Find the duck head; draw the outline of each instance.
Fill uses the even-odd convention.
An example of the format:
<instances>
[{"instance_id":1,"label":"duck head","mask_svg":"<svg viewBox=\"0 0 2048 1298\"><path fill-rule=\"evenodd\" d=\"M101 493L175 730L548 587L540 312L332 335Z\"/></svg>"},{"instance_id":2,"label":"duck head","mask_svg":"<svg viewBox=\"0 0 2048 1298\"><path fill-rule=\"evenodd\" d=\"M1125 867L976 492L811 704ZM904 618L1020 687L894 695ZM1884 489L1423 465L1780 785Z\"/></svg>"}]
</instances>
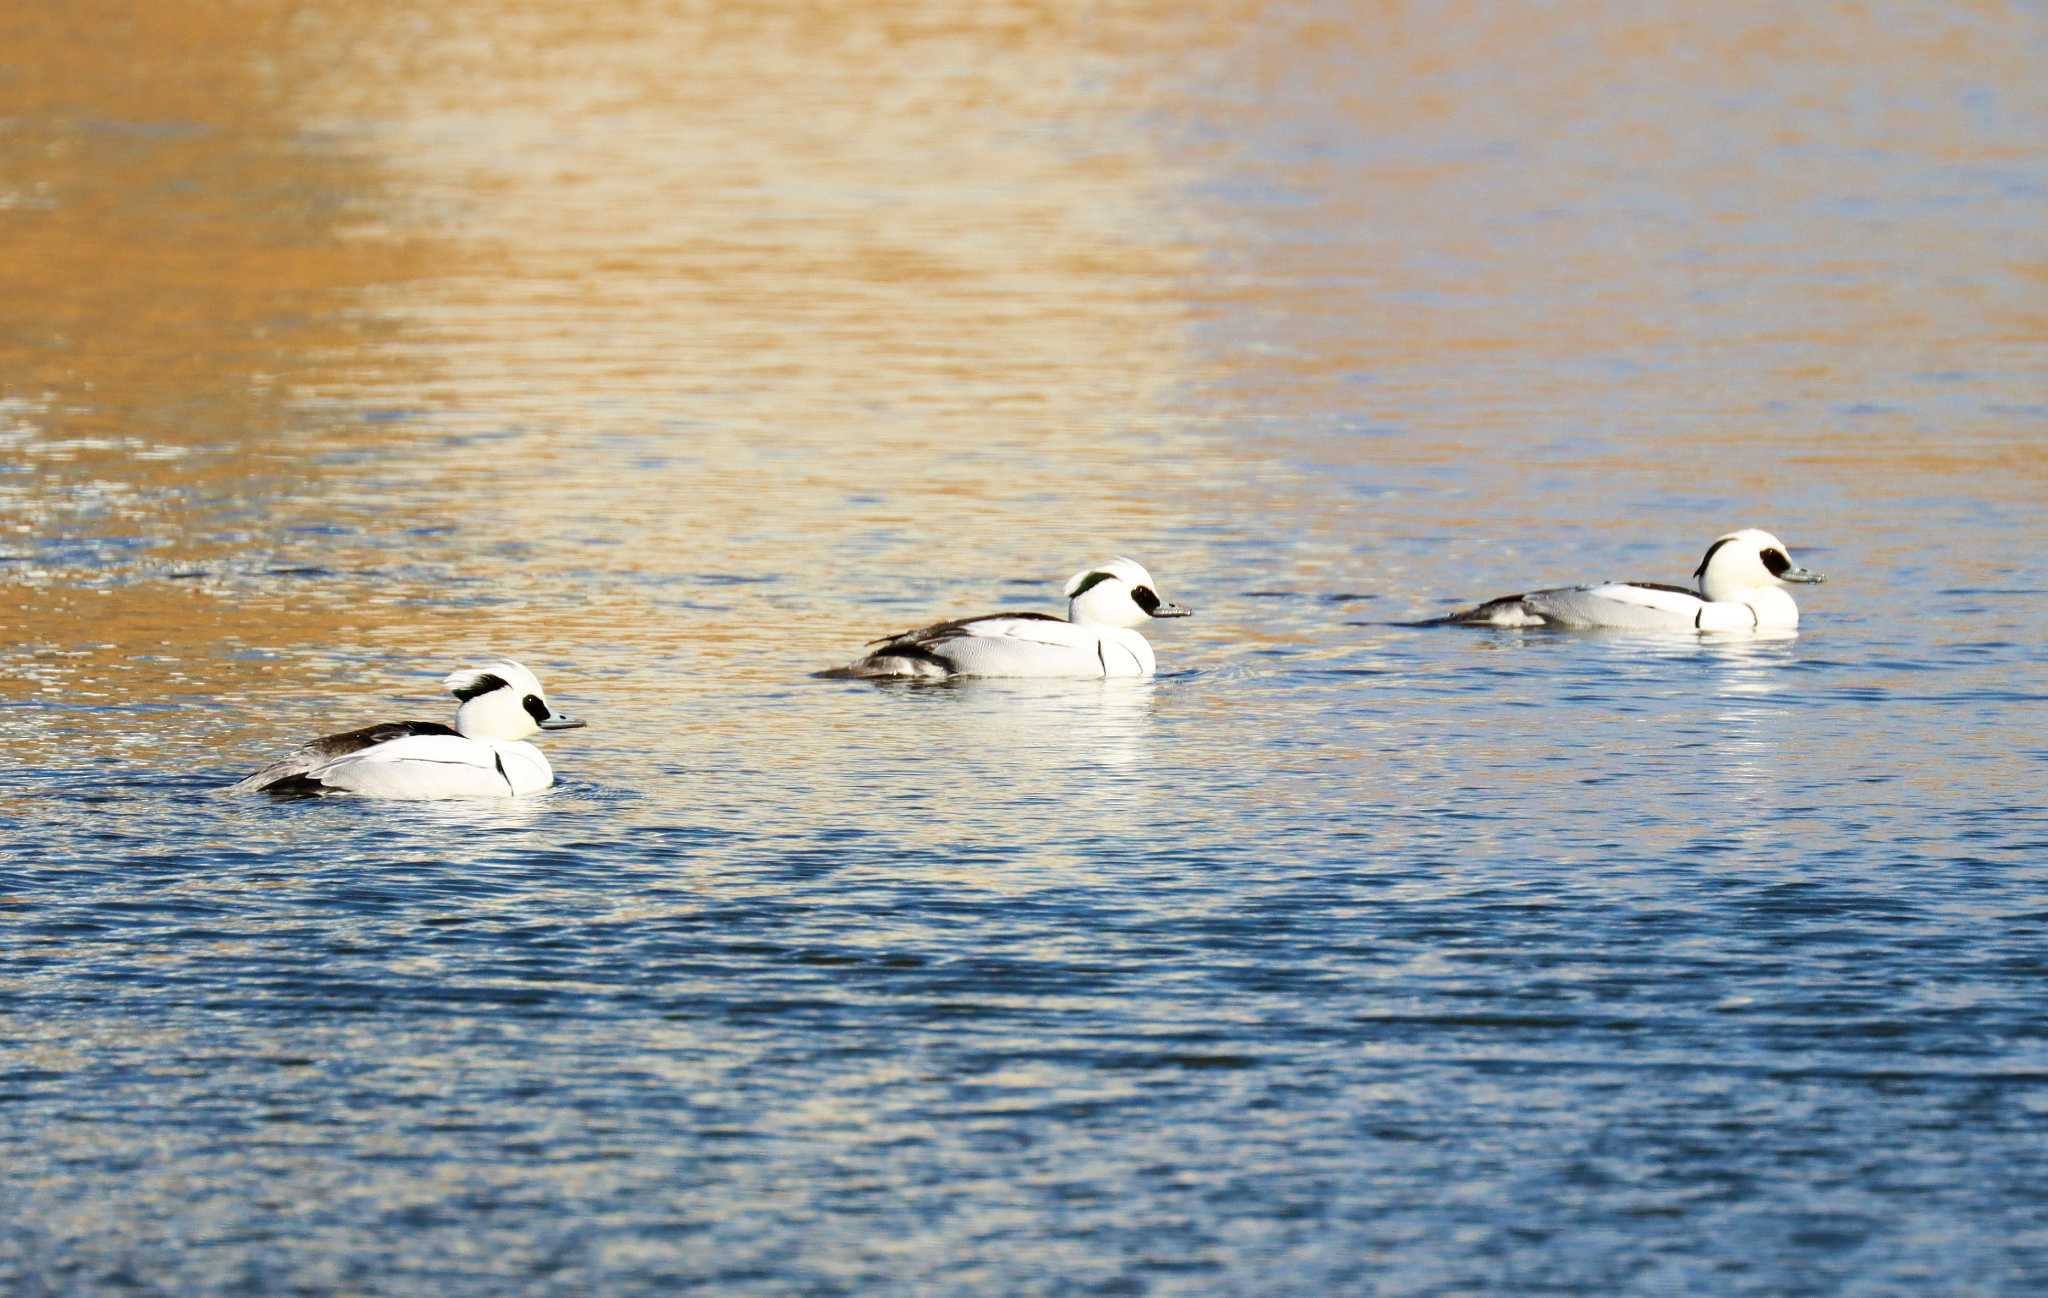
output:
<instances>
[{"instance_id":1,"label":"duck head","mask_svg":"<svg viewBox=\"0 0 2048 1298\"><path fill-rule=\"evenodd\" d=\"M1149 573L1134 560L1119 557L1076 573L1066 584L1065 593L1069 600L1069 622L1127 628L1141 625L1153 618L1186 617L1194 611L1162 600Z\"/></svg>"},{"instance_id":2,"label":"duck head","mask_svg":"<svg viewBox=\"0 0 2048 1298\"><path fill-rule=\"evenodd\" d=\"M500 660L483 666L461 669L446 676L444 685L460 702L454 726L465 737L517 741L541 731L577 728L587 724L552 709L537 678L526 668L512 660Z\"/></svg>"},{"instance_id":3,"label":"duck head","mask_svg":"<svg viewBox=\"0 0 2048 1298\"><path fill-rule=\"evenodd\" d=\"M1701 596L1708 601L1743 601L1752 591L1793 583L1818 583L1825 580L1824 575L1794 564L1787 547L1773 535L1760 529L1742 529L1717 538L1706 552L1694 576Z\"/></svg>"}]
</instances>

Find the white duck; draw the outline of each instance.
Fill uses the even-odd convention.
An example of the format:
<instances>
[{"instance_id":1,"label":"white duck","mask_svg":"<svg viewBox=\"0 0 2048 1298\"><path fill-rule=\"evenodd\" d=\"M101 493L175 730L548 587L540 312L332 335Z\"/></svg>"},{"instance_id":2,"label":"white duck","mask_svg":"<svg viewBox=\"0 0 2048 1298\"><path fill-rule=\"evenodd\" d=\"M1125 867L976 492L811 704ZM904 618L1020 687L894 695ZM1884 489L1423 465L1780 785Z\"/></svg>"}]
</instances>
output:
<instances>
[{"instance_id":1,"label":"white duck","mask_svg":"<svg viewBox=\"0 0 2048 1298\"><path fill-rule=\"evenodd\" d=\"M1150 574L1136 561L1120 557L1076 573L1064 586L1069 603L1067 620L1039 613L998 614L944 622L870 641L878 647L851 665L819 674L831 677L938 679L958 676L1076 678L1151 676L1157 666L1151 646L1134 628L1154 618L1188 617L1193 610L1162 601Z\"/></svg>"},{"instance_id":2,"label":"white duck","mask_svg":"<svg viewBox=\"0 0 2048 1298\"><path fill-rule=\"evenodd\" d=\"M418 721L387 722L313 740L290 755L233 785L234 790L303 794L346 792L384 798L431 799L520 796L546 790L553 782L553 770L539 748L523 740L537 732L578 728L585 724L552 709L536 676L517 662L503 660L450 673L443 683L460 702L454 726Z\"/></svg>"},{"instance_id":3,"label":"white duck","mask_svg":"<svg viewBox=\"0 0 2048 1298\"><path fill-rule=\"evenodd\" d=\"M1696 589L1656 583L1616 582L1543 590L1499 598L1424 623L1524 627L1601 628L1714 632L1795 629L1800 616L1785 583L1821 583L1825 576L1795 565L1782 541L1760 529L1743 529L1721 536L1712 543L1694 574Z\"/></svg>"}]
</instances>

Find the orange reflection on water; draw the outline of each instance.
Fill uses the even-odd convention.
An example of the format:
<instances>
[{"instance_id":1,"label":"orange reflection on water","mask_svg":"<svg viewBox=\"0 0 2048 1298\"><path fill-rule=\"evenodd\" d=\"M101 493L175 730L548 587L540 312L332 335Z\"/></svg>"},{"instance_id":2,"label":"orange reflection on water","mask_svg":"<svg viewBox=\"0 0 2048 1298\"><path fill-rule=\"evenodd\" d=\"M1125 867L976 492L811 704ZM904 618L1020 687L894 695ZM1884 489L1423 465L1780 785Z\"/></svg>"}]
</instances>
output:
<instances>
[{"instance_id":1,"label":"orange reflection on water","mask_svg":"<svg viewBox=\"0 0 2048 1298\"><path fill-rule=\"evenodd\" d=\"M1033 6L612 3L585 9L489 0L434 10L367 2L270 13L263 5L136 11L100 4L0 17L7 82L2 445L34 470L1 487L21 537L141 537L141 550L39 548L0 569L34 643L70 654L33 688L121 670L143 685L266 691L260 649L328 667L515 645L596 643L676 656L670 673L735 668L770 680L847 657L884 599L894 620L963 612L1028 577L1032 606L1057 608L1056 582L1101 553L1134 548L1205 613L1177 636L1208 645L1297 648L1321 634L1196 594L1280 584L1211 537L1268 541L1287 582L1406 593L1441 585L1381 542L1451 532L1471 552L1563 521L1669 549L1678 578L1703 541L1642 504L1711 495L1796 537L1848 538L1932 478L2011 506L2048 490L2036 434L2048 256L2018 184L2044 104L2023 14L1969 8L1880 20L1845 10L1687 13L1683 19L1387 4L1361 12L1143 4L1089 12ZM1405 484L1365 503L1328 490L1329 473Z\"/></svg>"}]
</instances>

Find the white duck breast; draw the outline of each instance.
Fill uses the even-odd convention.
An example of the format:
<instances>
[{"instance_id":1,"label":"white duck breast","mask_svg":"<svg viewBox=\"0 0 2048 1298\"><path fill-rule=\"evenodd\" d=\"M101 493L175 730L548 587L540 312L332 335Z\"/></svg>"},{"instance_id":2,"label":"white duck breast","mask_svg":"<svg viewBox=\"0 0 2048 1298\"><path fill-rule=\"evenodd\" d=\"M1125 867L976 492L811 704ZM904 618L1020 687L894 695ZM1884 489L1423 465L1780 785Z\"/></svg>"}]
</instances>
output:
<instances>
[{"instance_id":1,"label":"white duck breast","mask_svg":"<svg viewBox=\"0 0 2048 1298\"><path fill-rule=\"evenodd\" d=\"M1133 560L1118 558L1075 575L1066 583L1070 615L1064 620L1044 614L999 614L944 622L871 641L876 647L862 659L821 676L884 679L940 679L960 676L1066 678L1130 677L1152 675L1157 664L1150 644L1133 628L1151 619L1188 616L1190 610L1162 601L1148 572Z\"/></svg>"},{"instance_id":2,"label":"white duck breast","mask_svg":"<svg viewBox=\"0 0 2048 1298\"><path fill-rule=\"evenodd\" d=\"M1710 546L1695 573L1696 588L1646 582L1604 583L1542 590L1498 598L1424 623L1581 629L1664 630L1686 632L1785 630L1798 627L1798 607L1784 587L1788 583L1819 583L1824 577L1794 564L1785 545L1772 535L1755 528L1723 535Z\"/></svg>"},{"instance_id":3,"label":"white duck breast","mask_svg":"<svg viewBox=\"0 0 2048 1298\"><path fill-rule=\"evenodd\" d=\"M455 727L420 721L384 723L311 741L287 757L235 784L236 790L299 794L342 792L382 798L429 799L518 796L543 791L553 783L553 771L544 754L524 738L542 730L572 729L584 724L552 709L533 674L517 663L506 660L450 674L445 683L460 702Z\"/></svg>"}]
</instances>

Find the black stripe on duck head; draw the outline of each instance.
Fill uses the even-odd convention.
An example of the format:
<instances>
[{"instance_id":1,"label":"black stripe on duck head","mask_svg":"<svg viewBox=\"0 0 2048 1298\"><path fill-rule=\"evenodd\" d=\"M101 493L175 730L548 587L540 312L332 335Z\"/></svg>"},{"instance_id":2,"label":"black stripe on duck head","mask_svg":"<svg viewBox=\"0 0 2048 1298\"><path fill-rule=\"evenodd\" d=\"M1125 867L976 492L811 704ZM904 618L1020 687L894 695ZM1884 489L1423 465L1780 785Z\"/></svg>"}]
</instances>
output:
<instances>
[{"instance_id":1,"label":"black stripe on duck head","mask_svg":"<svg viewBox=\"0 0 2048 1298\"><path fill-rule=\"evenodd\" d=\"M460 701L465 702L496 690L509 688L509 682L494 673L482 672L470 677L461 685L451 689L451 693Z\"/></svg>"},{"instance_id":2,"label":"black stripe on duck head","mask_svg":"<svg viewBox=\"0 0 2048 1298\"><path fill-rule=\"evenodd\" d=\"M1085 574L1067 593L1068 599L1077 599L1102 582L1115 579L1115 574L1095 569Z\"/></svg>"},{"instance_id":3,"label":"black stripe on duck head","mask_svg":"<svg viewBox=\"0 0 2048 1298\"><path fill-rule=\"evenodd\" d=\"M1720 538L1712 543L1692 576L1696 582L1701 579L1718 551L1725 545L1736 539L1733 535Z\"/></svg>"}]
</instances>

